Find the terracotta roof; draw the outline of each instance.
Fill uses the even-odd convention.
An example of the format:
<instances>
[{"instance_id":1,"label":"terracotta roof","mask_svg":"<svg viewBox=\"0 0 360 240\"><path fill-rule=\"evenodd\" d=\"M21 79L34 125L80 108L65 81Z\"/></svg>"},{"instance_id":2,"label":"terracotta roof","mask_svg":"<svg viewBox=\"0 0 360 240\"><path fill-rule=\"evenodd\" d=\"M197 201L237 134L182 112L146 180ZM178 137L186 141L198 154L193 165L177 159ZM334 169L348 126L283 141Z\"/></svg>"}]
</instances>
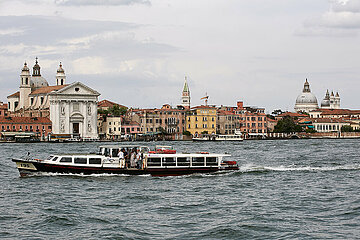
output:
<instances>
[{"instance_id":1,"label":"terracotta roof","mask_svg":"<svg viewBox=\"0 0 360 240\"><path fill-rule=\"evenodd\" d=\"M7 109L8 108L8 104L6 103L2 103L2 101L0 104L0 108L3 109Z\"/></svg>"},{"instance_id":2,"label":"terracotta roof","mask_svg":"<svg viewBox=\"0 0 360 240\"><path fill-rule=\"evenodd\" d=\"M318 109L311 112L321 112L321 115L345 115L360 114L360 110L341 109Z\"/></svg>"},{"instance_id":3,"label":"terracotta roof","mask_svg":"<svg viewBox=\"0 0 360 240\"><path fill-rule=\"evenodd\" d=\"M193 109L216 109L216 107L208 106L200 105L202 106L197 106L190 108Z\"/></svg>"},{"instance_id":4,"label":"terracotta roof","mask_svg":"<svg viewBox=\"0 0 360 240\"><path fill-rule=\"evenodd\" d=\"M20 96L20 92L19 91L17 92L12 94L7 97L19 97Z\"/></svg>"},{"instance_id":5,"label":"terracotta roof","mask_svg":"<svg viewBox=\"0 0 360 240\"><path fill-rule=\"evenodd\" d=\"M267 118L267 121L270 122L277 122L279 121L269 118Z\"/></svg>"},{"instance_id":6,"label":"terracotta roof","mask_svg":"<svg viewBox=\"0 0 360 240\"><path fill-rule=\"evenodd\" d=\"M55 86L48 86L36 89L33 91L32 91L30 95L43 94L50 93L50 92L58 90L63 88L69 85L57 85Z\"/></svg>"},{"instance_id":7,"label":"terracotta roof","mask_svg":"<svg viewBox=\"0 0 360 240\"><path fill-rule=\"evenodd\" d=\"M50 124L52 123L49 118L43 117L36 117L38 118L30 117L0 117L0 123L6 123L19 124L23 123L28 124Z\"/></svg>"},{"instance_id":8,"label":"terracotta roof","mask_svg":"<svg viewBox=\"0 0 360 240\"><path fill-rule=\"evenodd\" d=\"M122 124L123 127L130 126L139 126L141 125L137 122L135 121L132 121Z\"/></svg>"},{"instance_id":9,"label":"terracotta roof","mask_svg":"<svg viewBox=\"0 0 360 240\"><path fill-rule=\"evenodd\" d=\"M218 110L218 115L238 115L236 113L229 111L222 110Z\"/></svg>"},{"instance_id":10,"label":"terracotta roof","mask_svg":"<svg viewBox=\"0 0 360 240\"><path fill-rule=\"evenodd\" d=\"M294 117L308 117L308 115L304 114L290 112L287 112L280 114L276 117L283 117L287 116Z\"/></svg>"},{"instance_id":11,"label":"terracotta roof","mask_svg":"<svg viewBox=\"0 0 360 240\"><path fill-rule=\"evenodd\" d=\"M113 107L114 105L118 105L120 107L125 107L125 106L112 102L108 100L103 100L99 102L98 103L98 107Z\"/></svg>"}]
</instances>

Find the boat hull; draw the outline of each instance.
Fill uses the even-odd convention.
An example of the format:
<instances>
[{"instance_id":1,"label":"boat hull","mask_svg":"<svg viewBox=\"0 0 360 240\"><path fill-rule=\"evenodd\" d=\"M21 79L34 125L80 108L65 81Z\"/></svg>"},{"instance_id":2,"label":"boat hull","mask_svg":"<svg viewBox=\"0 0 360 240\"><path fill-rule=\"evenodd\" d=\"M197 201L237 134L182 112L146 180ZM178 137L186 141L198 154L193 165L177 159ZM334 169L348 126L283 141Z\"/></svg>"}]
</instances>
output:
<instances>
[{"instance_id":1,"label":"boat hull","mask_svg":"<svg viewBox=\"0 0 360 240\"><path fill-rule=\"evenodd\" d=\"M18 169L21 177L31 175L35 173L49 173L72 174L80 174L84 175L99 174L113 174L136 175L141 175L164 176L175 176L192 174L197 173L211 173L219 171L234 170L238 170L238 166L220 167L216 166L208 167L185 167L181 168L175 167L163 168L151 168L141 169L129 168L107 167L94 167L82 166L66 165L50 164L42 162L36 161L31 161L19 159L13 159L12 161L16 163Z\"/></svg>"}]
</instances>

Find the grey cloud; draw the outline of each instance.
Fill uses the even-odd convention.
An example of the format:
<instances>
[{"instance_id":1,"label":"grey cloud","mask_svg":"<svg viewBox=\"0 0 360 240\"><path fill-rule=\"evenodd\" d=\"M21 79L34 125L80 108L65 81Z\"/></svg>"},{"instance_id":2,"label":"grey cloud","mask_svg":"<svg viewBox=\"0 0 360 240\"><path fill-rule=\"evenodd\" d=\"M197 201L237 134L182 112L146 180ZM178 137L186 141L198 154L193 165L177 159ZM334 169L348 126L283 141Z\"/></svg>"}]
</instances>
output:
<instances>
[{"instance_id":1,"label":"grey cloud","mask_svg":"<svg viewBox=\"0 0 360 240\"><path fill-rule=\"evenodd\" d=\"M106 31L111 31L116 29L118 31L127 31L139 27L139 25L127 23L110 21L75 20L58 17L30 16L0 16L0 30L9 28L22 29L22 33L20 37L17 35L0 35L0 44L13 44L24 43L28 45L38 44L39 45L45 45L54 43L67 38L73 38L82 37Z\"/></svg>"},{"instance_id":2,"label":"grey cloud","mask_svg":"<svg viewBox=\"0 0 360 240\"><path fill-rule=\"evenodd\" d=\"M121 5L131 5L138 4L151 5L151 2L148 0L58 0L54 2L60 5L84 6L85 5L110 5L114 6Z\"/></svg>"}]
</instances>

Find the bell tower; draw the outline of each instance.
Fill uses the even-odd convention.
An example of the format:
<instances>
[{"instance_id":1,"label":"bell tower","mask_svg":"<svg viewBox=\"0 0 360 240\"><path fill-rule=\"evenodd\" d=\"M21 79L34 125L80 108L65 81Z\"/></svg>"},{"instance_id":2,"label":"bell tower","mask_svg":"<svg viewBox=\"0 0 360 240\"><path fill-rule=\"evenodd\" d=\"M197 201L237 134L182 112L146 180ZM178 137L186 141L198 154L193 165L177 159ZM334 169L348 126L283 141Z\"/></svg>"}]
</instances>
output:
<instances>
[{"instance_id":1,"label":"bell tower","mask_svg":"<svg viewBox=\"0 0 360 240\"><path fill-rule=\"evenodd\" d=\"M66 83L65 84L66 77L64 69L62 68L62 64L60 61L59 68L57 70L56 79L56 83L57 87L59 85L65 85Z\"/></svg>"},{"instance_id":2,"label":"bell tower","mask_svg":"<svg viewBox=\"0 0 360 240\"><path fill-rule=\"evenodd\" d=\"M187 77L185 75L185 80L183 89L182 94L182 100L181 104L184 108L189 109L190 109L190 92L187 81Z\"/></svg>"},{"instance_id":3,"label":"bell tower","mask_svg":"<svg viewBox=\"0 0 360 240\"><path fill-rule=\"evenodd\" d=\"M30 72L26 62L25 62L20 75L20 91L19 104L19 108L25 108L29 106L29 96L31 92L30 80L31 78Z\"/></svg>"}]
</instances>

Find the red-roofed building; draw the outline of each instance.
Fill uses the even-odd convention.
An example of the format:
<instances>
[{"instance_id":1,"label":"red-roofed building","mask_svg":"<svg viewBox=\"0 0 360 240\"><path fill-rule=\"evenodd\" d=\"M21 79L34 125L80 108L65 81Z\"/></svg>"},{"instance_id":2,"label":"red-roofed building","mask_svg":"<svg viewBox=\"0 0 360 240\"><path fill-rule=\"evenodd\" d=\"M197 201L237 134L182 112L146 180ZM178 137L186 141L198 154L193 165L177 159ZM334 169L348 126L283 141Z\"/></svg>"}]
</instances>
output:
<instances>
[{"instance_id":1,"label":"red-roofed building","mask_svg":"<svg viewBox=\"0 0 360 240\"><path fill-rule=\"evenodd\" d=\"M280 120L284 118L285 117L291 117L295 119L297 119L308 118L309 116L310 115L299 113L289 112L285 112L281 114L280 114L275 117L277 119L275 120Z\"/></svg>"},{"instance_id":2,"label":"red-roofed building","mask_svg":"<svg viewBox=\"0 0 360 240\"><path fill-rule=\"evenodd\" d=\"M15 135L21 136L22 134L20 133L34 133L38 136L43 140L47 139L48 134L52 131L52 124L49 118L41 117L0 117L0 127L2 136L9 135L9 134L6 133L15 133L10 135L14 135L15 138L17 136Z\"/></svg>"},{"instance_id":3,"label":"red-roofed building","mask_svg":"<svg viewBox=\"0 0 360 240\"><path fill-rule=\"evenodd\" d=\"M338 109L319 109L312 111L309 113L311 118L342 118L346 117L353 118L360 118L360 110L339 109Z\"/></svg>"},{"instance_id":4,"label":"red-roofed building","mask_svg":"<svg viewBox=\"0 0 360 240\"><path fill-rule=\"evenodd\" d=\"M125 106L112 102L108 100L101 100L103 101L99 101L98 104L98 109L105 110L109 110L107 109L111 108L116 105L120 107L121 108L126 108Z\"/></svg>"}]
</instances>

